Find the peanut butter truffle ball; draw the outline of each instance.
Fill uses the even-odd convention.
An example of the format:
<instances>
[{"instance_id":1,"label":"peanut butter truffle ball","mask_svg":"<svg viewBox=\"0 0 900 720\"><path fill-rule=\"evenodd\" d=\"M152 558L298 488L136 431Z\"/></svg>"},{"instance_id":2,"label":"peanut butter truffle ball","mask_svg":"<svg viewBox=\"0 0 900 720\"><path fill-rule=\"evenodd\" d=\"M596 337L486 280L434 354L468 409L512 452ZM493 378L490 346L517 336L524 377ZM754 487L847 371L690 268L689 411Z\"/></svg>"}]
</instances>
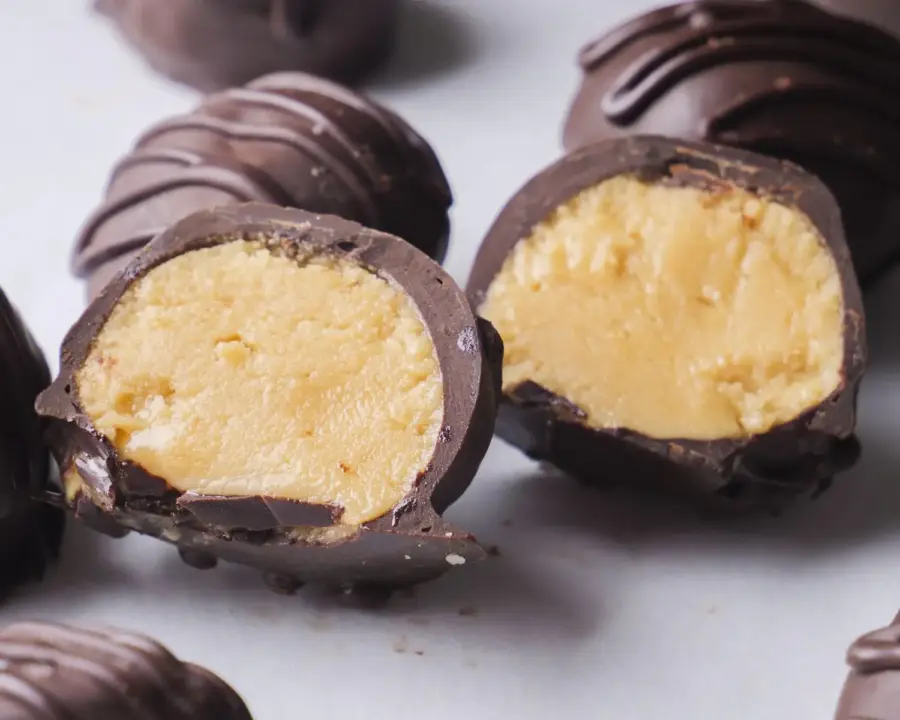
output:
<instances>
[{"instance_id":1,"label":"peanut butter truffle ball","mask_svg":"<svg viewBox=\"0 0 900 720\"><path fill-rule=\"evenodd\" d=\"M90 306L63 344L61 375L39 401L39 409L53 424L54 448L63 471L69 502L86 519L138 530L178 544L188 561L205 566L216 556L262 568L279 589L311 581L342 587L365 585L396 587L422 581L484 554L468 535L445 525L439 515L469 485L491 439L498 397L502 346L491 326L475 317L465 295L437 264L404 240L341 219L262 205L246 205L192 215L157 238Z\"/></svg>"},{"instance_id":2,"label":"peanut butter truffle ball","mask_svg":"<svg viewBox=\"0 0 900 720\"><path fill-rule=\"evenodd\" d=\"M660 485L707 499L711 495L771 509L799 494L817 491L855 461L859 450L854 434L856 389L866 356L861 301L834 199L819 181L794 166L736 150L653 137L639 137L593 145L570 154L529 181L501 213L482 244L469 283L469 295L478 312L495 325L505 344L499 435L537 459L546 460L590 482Z\"/></svg>"},{"instance_id":3,"label":"peanut butter truffle ball","mask_svg":"<svg viewBox=\"0 0 900 720\"><path fill-rule=\"evenodd\" d=\"M250 713L237 693L222 680L204 668L180 661L158 643L142 635L116 630L92 630L41 622L19 622L0 631L0 715L6 720L157 720L251 720Z\"/></svg>"}]
</instances>

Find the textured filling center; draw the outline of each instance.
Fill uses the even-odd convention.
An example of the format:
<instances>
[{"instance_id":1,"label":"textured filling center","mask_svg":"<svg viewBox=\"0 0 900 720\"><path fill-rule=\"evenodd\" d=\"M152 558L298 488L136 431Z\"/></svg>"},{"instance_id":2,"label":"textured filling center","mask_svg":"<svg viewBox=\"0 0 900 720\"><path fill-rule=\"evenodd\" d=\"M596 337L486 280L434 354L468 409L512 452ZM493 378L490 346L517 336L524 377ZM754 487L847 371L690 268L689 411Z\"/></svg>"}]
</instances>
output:
<instances>
[{"instance_id":1,"label":"textured filling center","mask_svg":"<svg viewBox=\"0 0 900 720\"><path fill-rule=\"evenodd\" d=\"M555 211L514 248L489 288L481 313L495 325L505 341L504 384L506 390L531 380L578 405L587 415L586 422L596 428L627 428L655 438L715 439L763 433L825 400L840 385L843 356L843 293L836 262L808 217L800 211L738 189L720 192L647 183L625 175L589 188Z\"/></svg>"},{"instance_id":2,"label":"textured filling center","mask_svg":"<svg viewBox=\"0 0 900 720\"><path fill-rule=\"evenodd\" d=\"M300 261L277 255L257 243L238 241L184 254L153 269L124 294L96 339L88 360L76 376L77 393L85 413L122 454L178 490L225 496L266 496L343 507L343 524L357 524L384 515L401 501L432 459L443 416L442 377L431 338L409 296L372 272L348 261L319 255Z\"/></svg>"}]
</instances>

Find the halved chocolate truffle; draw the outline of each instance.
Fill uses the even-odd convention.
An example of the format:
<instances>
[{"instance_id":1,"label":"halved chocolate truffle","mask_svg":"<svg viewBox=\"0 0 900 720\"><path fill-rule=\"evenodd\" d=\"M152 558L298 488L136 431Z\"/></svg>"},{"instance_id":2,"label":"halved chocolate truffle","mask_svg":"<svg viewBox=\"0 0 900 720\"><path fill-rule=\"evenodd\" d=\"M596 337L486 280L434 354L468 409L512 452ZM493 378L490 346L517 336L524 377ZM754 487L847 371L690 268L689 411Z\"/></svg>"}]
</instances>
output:
<instances>
[{"instance_id":1,"label":"halved chocolate truffle","mask_svg":"<svg viewBox=\"0 0 900 720\"><path fill-rule=\"evenodd\" d=\"M475 317L463 292L438 265L405 241L338 218L254 204L197 213L164 232L91 305L63 342L60 378L38 399L39 412L54 422L53 445L64 474L69 502L88 520L135 529L176 543L191 564L208 565L210 556L260 567L283 589L308 581L344 587L357 585L404 586L427 579L484 554L469 535L447 526L438 515L468 487L491 440L500 388L502 345L491 326Z\"/></svg>"},{"instance_id":2,"label":"halved chocolate truffle","mask_svg":"<svg viewBox=\"0 0 900 720\"><path fill-rule=\"evenodd\" d=\"M669 488L724 495L773 508L797 494L819 489L856 461L859 447L854 436L856 395L866 352L861 300L834 199L822 183L795 166L737 150L660 138L640 137L597 144L568 155L530 181L505 207L482 243L470 280L469 295L478 312L494 324L505 342L504 393L497 433L529 454L592 482L655 483Z\"/></svg>"},{"instance_id":3,"label":"halved chocolate truffle","mask_svg":"<svg viewBox=\"0 0 900 720\"><path fill-rule=\"evenodd\" d=\"M236 88L208 97L191 113L166 120L148 130L112 172L104 202L86 222L77 241L73 259L74 274L87 279L91 298L154 237L191 213L223 205L256 201L340 216L401 237L441 263L446 253L449 239L448 212L453 196L434 150L402 118L372 100L333 83L301 73L282 73L258 79L243 88Z\"/></svg>"},{"instance_id":4,"label":"halved chocolate truffle","mask_svg":"<svg viewBox=\"0 0 900 720\"><path fill-rule=\"evenodd\" d=\"M568 151L598 141L630 135L654 134L719 143L766 154L797 163L824 180L840 203L850 248L859 277L864 284L890 265L900 250L900 146L896 130L900 117L900 40L875 28L835 15L801 0L699 0L651 11L611 31L583 48L579 58L585 75L564 127L564 145Z\"/></svg>"},{"instance_id":5,"label":"halved chocolate truffle","mask_svg":"<svg viewBox=\"0 0 900 720\"><path fill-rule=\"evenodd\" d=\"M0 716L7 720L161 720L251 720L251 715L239 695L222 680L204 668L180 661L161 645L145 636L116 630L87 630L70 626L39 622L19 622L0 631Z\"/></svg>"},{"instance_id":6,"label":"halved chocolate truffle","mask_svg":"<svg viewBox=\"0 0 900 720\"><path fill-rule=\"evenodd\" d=\"M165 0L95 0L95 8L115 21L122 35L156 71L174 80L207 92L245 83L263 74L281 71L303 71L348 82L360 80L378 68L393 48L402 0Z\"/></svg>"},{"instance_id":7,"label":"halved chocolate truffle","mask_svg":"<svg viewBox=\"0 0 900 720\"><path fill-rule=\"evenodd\" d=\"M51 475L51 458L43 440L43 427L34 409L35 397L50 384L50 375L44 356L4 293L0 290L0 400L4 409L0 416L0 598L24 582L42 579L47 567L57 558L62 535L64 516L60 510L34 502L46 491Z\"/></svg>"},{"instance_id":8,"label":"halved chocolate truffle","mask_svg":"<svg viewBox=\"0 0 900 720\"><path fill-rule=\"evenodd\" d=\"M856 641L848 651L847 660L851 668L840 699L834 720L900 720L900 614L890 626L867 634Z\"/></svg>"}]
</instances>

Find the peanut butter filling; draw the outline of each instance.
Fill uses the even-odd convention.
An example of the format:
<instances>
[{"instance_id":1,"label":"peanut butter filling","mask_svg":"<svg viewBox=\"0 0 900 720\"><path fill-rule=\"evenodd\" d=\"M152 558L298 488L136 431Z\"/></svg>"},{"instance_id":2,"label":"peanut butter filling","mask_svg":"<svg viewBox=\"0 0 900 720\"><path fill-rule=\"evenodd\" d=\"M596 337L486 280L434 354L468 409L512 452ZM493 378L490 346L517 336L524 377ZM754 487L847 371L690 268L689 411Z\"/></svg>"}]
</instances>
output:
<instances>
[{"instance_id":1,"label":"peanut butter filling","mask_svg":"<svg viewBox=\"0 0 900 720\"><path fill-rule=\"evenodd\" d=\"M627 428L655 438L717 439L763 433L821 403L840 386L844 350L842 286L835 260L809 218L798 210L738 189L720 193L649 183L624 175L585 190L557 210L516 245L490 287L480 312L496 326L505 341L504 386L508 390L530 379L576 404L587 414L586 423L597 428Z\"/></svg>"},{"instance_id":2,"label":"peanut butter filling","mask_svg":"<svg viewBox=\"0 0 900 720\"><path fill-rule=\"evenodd\" d=\"M343 507L342 524L355 525L384 515L403 499L432 458L443 417L443 382L432 340L409 296L386 280L348 260L319 255L298 261L275 253L254 242L238 241L183 254L151 270L124 294L96 339L89 357L76 376L77 395L85 412L121 454L181 491L230 496L266 496Z\"/></svg>"}]
</instances>

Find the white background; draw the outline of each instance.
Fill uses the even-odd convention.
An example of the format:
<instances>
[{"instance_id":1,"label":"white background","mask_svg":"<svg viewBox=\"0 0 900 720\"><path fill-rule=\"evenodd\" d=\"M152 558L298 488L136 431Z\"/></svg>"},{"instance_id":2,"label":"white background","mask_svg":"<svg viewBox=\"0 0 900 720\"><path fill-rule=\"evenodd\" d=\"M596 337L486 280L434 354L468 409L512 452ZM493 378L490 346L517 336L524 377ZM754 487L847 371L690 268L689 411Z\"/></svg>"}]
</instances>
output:
<instances>
[{"instance_id":1,"label":"white background","mask_svg":"<svg viewBox=\"0 0 900 720\"><path fill-rule=\"evenodd\" d=\"M711 525L660 502L605 495L541 473L515 451L496 441L472 489L448 516L500 549L502 556L456 572L379 612L343 607L312 593L288 599L268 592L253 571L227 566L205 574L182 565L171 548L147 539L109 540L72 527L61 568L0 610L0 622L28 616L119 625L153 634L186 658L208 665L236 685L260 720L291 718L427 720L574 717L626 720L766 720L830 718L844 676L843 651L856 635L890 620L900 600L900 383L900 337L891 318L900 289L900 272L882 282L868 298L873 364L860 400L865 460L820 501L802 504L784 517ZM110 167L149 122L192 107L198 96L152 75L82 0L1 0L0 5L0 160L1 284L23 312L50 356L82 306L82 289L68 274L69 249L79 225L99 199ZM583 40L655 2L648 0L450 0L418 5L395 62L372 92L404 114L435 145L457 194L449 269L464 281L479 240L508 196L559 152L559 127L578 78L573 56Z\"/></svg>"}]
</instances>

